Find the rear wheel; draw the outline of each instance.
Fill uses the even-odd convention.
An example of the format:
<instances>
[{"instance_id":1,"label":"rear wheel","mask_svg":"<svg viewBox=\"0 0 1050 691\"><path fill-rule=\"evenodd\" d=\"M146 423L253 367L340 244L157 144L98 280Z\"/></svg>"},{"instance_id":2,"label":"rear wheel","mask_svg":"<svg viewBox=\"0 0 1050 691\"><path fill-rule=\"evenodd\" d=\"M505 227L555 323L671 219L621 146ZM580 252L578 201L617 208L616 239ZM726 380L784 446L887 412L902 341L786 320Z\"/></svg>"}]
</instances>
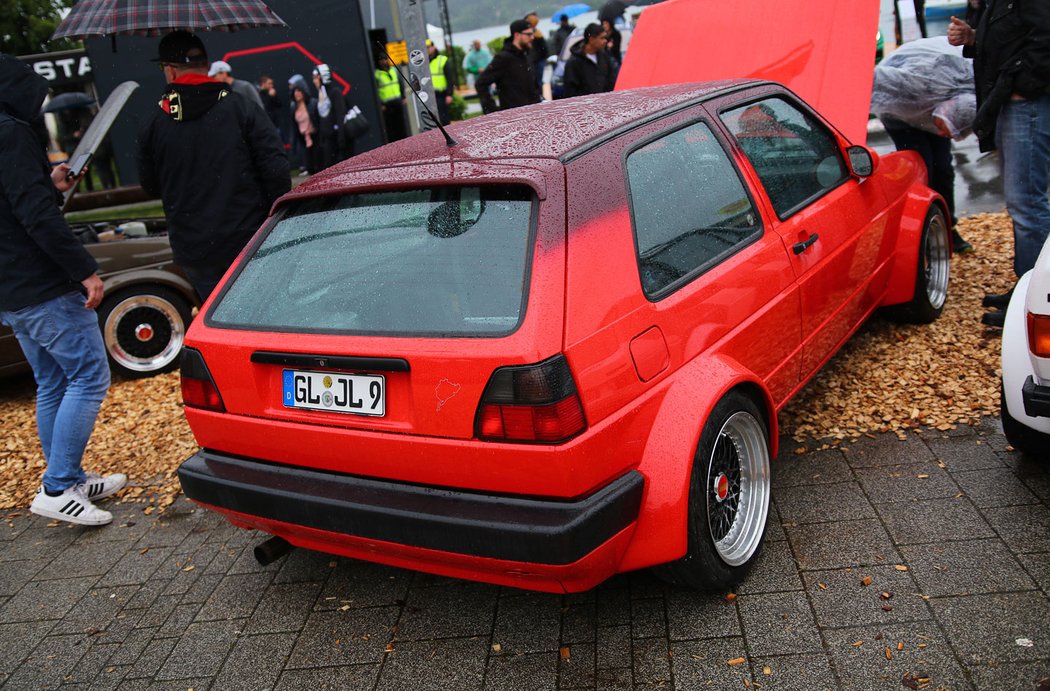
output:
<instances>
[{"instance_id":1,"label":"rear wheel","mask_svg":"<svg viewBox=\"0 0 1050 691\"><path fill-rule=\"evenodd\" d=\"M920 324L933 322L940 316L946 301L949 281L951 236L944 214L938 206L931 206L926 217L920 242L916 282L913 298L906 303L885 308L886 316L897 322Z\"/></svg>"},{"instance_id":2,"label":"rear wheel","mask_svg":"<svg viewBox=\"0 0 1050 691\"><path fill-rule=\"evenodd\" d=\"M690 489L687 528L688 545L686 555L678 561L656 567L653 573L672 583L705 590L725 590L741 582L753 566L763 542L770 500L770 461L768 428L764 416L754 401L738 392L731 392L716 405L704 427L694 460Z\"/></svg>"},{"instance_id":3,"label":"rear wheel","mask_svg":"<svg viewBox=\"0 0 1050 691\"><path fill-rule=\"evenodd\" d=\"M1050 435L1031 428L1014 418L1010 413L1008 409L1004 391L1001 384L1001 420L1006 438L1012 446L1026 456L1045 461L1050 461Z\"/></svg>"},{"instance_id":4,"label":"rear wheel","mask_svg":"<svg viewBox=\"0 0 1050 691\"><path fill-rule=\"evenodd\" d=\"M105 345L109 356L111 369L125 378L140 378L174 370L177 366L186 330L191 319L191 307L187 300L173 290L158 286L137 286L116 293L104 300L99 311L99 319Z\"/></svg>"}]
</instances>

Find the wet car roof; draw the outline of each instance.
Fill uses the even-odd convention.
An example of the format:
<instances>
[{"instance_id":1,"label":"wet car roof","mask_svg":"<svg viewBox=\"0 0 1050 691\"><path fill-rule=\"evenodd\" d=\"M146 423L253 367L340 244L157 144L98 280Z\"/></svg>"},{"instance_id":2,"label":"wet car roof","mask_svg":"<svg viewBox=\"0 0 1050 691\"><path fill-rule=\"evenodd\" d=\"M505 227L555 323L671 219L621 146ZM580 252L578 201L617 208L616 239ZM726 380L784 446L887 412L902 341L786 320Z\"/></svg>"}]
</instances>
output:
<instances>
[{"instance_id":1,"label":"wet car roof","mask_svg":"<svg viewBox=\"0 0 1050 691\"><path fill-rule=\"evenodd\" d=\"M291 193L293 197L322 193L376 179L377 171L407 165L448 164L452 161L484 161L515 159L563 159L623 127L652 116L734 88L764 83L759 81L738 79L651 87L548 102L495 113L488 116L456 123L446 128L457 144L450 149L439 131L435 129L356 156L311 178ZM389 179L389 172L378 176Z\"/></svg>"}]
</instances>

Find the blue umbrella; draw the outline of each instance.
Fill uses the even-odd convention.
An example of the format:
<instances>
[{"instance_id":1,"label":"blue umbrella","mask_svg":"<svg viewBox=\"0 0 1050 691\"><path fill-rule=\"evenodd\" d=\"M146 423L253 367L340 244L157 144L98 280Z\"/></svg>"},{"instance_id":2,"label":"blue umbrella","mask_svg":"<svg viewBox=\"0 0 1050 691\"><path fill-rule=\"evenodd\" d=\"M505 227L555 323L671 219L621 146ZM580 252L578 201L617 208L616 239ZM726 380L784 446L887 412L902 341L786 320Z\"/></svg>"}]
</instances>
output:
<instances>
[{"instance_id":1,"label":"blue umbrella","mask_svg":"<svg viewBox=\"0 0 1050 691\"><path fill-rule=\"evenodd\" d=\"M551 21L556 24L560 23L561 15L571 18L593 10L589 5L582 3L576 3L565 6L553 14L551 18Z\"/></svg>"}]
</instances>

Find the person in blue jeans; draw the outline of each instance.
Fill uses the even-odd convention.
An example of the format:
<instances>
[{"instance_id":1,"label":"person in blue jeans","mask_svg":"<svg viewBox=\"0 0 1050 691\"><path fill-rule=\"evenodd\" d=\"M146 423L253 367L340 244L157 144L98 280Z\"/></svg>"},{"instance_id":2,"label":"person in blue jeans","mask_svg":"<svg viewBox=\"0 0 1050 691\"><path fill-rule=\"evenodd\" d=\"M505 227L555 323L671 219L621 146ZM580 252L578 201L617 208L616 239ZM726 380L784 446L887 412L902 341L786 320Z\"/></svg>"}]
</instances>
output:
<instances>
[{"instance_id":1,"label":"person in blue jeans","mask_svg":"<svg viewBox=\"0 0 1050 691\"><path fill-rule=\"evenodd\" d=\"M947 32L951 45L964 46L964 55L974 58L974 74L978 108L974 125L981 151L999 150L1002 165L1005 202L1013 223L1014 237L1014 272L1018 278L1032 268L1041 249L1050 234L1050 200L1047 195L1050 178L1050 3L1045 0L970 0L965 22L953 16ZM1004 310L1009 301L1009 293L985 295L984 306ZM1002 327L1005 317L1003 310L983 314L982 321L985 325Z\"/></svg>"},{"instance_id":2,"label":"person in blue jeans","mask_svg":"<svg viewBox=\"0 0 1050 691\"><path fill-rule=\"evenodd\" d=\"M95 309L104 297L96 262L70 230L60 210L61 193L79 182L67 176L69 168L64 163L51 171L43 144L31 126L47 93L47 81L15 57L0 53L0 280L0 321L12 328L33 371L37 386L37 427L47 467L30 509L35 514L83 525L103 525L112 521L112 515L92 503L118 492L128 481L125 474L102 476L84 471L81 460L111 378Z\"/></svg>"}]
</instances>

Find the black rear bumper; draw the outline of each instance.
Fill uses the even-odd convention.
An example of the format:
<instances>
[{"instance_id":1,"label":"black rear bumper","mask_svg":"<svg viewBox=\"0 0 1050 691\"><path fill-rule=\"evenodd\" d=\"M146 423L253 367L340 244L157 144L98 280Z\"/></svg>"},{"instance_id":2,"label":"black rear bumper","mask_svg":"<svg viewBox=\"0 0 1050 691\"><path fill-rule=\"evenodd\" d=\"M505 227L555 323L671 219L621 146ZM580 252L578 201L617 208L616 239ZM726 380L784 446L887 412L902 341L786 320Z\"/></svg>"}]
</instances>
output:
<instances>
[{"instance_id":1,"label":"black rear bumper","mask_svg":"<svg viewBox=\"0 0 1050 691\"><path fill-rule=\"evenodd\" d=\"M1050 386L1042 386L1035 383L1033 376L1029 375L1023 385L1022 392L1022 399L1025 412L1029 417L1050 417Z\"/></svg>"},{"instance_id":2,"label":"black rear bumper","mask_svg":"<svg viewBox=\"0 0 1050 691\"><path fill-rule=\"evenodd\" d=\"M551 565L572 564L585 556L638 519L644 485L642 474L632 470L584 498L567 501L487 494L406 484L255 461L202 450L183 463L177 472L185 494L194 501L247 515L345 535L479 557Z\"/></svg>"}]
</instances>

